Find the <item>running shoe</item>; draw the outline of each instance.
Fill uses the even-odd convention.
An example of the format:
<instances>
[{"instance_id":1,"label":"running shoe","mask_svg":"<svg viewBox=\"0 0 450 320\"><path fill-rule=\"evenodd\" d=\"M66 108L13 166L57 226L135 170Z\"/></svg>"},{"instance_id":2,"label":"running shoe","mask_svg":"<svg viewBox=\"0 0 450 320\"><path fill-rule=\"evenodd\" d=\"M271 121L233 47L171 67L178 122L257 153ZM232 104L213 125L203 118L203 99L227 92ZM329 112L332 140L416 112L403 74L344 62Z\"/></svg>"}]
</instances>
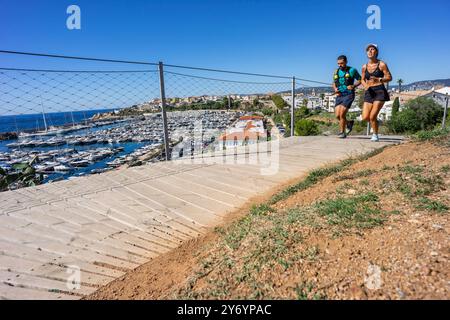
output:
<instances>
[{"instance_id":1,"label":"running shoe","mask_svg":"<svg viewBox=\"0 0 450 320\"><path fill-rule=\"evenodd\" d=\"M354 124L354 120L351 120L347 122L347 126L346 135L349 135L352 131Z\"/></svg>"},{"instance_id":2,"label":"running shoe","mask_svg":"<svg viewBox=\"0 0 450 320\"><path fill-rule=\"evenodd\" d=\"M345 132L342 132L338 134L337 137L341 139L345 139L347 136Z\"/></svg>"}]
</instances>

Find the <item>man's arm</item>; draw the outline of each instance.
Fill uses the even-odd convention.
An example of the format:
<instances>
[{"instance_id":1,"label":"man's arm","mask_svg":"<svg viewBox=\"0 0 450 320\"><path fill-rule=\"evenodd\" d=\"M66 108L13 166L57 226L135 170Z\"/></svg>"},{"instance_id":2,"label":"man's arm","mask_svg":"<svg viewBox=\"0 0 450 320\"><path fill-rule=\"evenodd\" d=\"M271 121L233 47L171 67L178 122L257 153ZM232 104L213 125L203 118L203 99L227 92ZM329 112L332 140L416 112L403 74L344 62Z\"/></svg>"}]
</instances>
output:
<instances>
[{"instance_id":1,"label":"man's arm","mask_svg":"<svg viewBox=\"0 0 450 320\"><path fill-rule=\"evenodd\" d=\"M338 88L337 88L335 83L333 82L332 86L335 93L338 93L339 92Z\"/></svg>"},{"instance_id":2,"label":"man's arm","mask_svg":"<svg viewBox=\"0 0 450 320\"><path fill-rule=\"evenodd\" d=\"M361 85L361 76L355 68L354 71L353 78L357 81L352 85L348 86L347 89L352 90L353 90L359 86Z\"/></svg>"}]
</instances>

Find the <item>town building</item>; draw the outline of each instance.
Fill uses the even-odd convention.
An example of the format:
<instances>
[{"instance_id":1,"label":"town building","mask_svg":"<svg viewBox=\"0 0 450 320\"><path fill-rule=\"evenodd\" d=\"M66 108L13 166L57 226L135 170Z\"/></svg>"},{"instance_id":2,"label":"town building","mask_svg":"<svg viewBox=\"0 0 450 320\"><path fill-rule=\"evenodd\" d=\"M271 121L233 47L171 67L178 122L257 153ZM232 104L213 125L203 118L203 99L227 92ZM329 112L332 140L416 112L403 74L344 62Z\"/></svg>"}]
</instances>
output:
<instances>
[{"instance_id":1,"label":"town building","mask_svg":"<svg viewBox=\"0 0 450 320\"><path fill-rule=\"evenodd\" d=\"M266 131L264 127L263 117L257 116L241 116L236 122L233 127L226 130L224 134L219 137L219 145L228 146L240 146L244 145L257 143L259 141L267 141L267 135Z\"/></svg>"}]
</instances>

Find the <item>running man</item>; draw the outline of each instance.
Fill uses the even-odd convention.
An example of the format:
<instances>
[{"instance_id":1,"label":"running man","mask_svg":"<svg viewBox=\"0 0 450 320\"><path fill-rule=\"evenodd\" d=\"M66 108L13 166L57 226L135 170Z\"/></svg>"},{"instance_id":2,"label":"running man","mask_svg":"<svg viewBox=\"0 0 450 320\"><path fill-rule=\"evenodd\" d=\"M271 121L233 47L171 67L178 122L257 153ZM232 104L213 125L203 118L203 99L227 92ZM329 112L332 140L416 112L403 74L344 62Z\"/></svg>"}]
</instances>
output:
<instances>
[{"instance_id":1,"label":"running man","mask_svg":"<svg viewBox=\"0 0 450 320\"><path fill-rule=\"evenodd\" d=\"M378 59L379 50L377 45L373 44L370 44L366 47L366 51L369 62L363 66L362 70L363 78L362 83L365 89L364 104L362 118L365 121L369 121L373 130L371 141L378 142L379 140L378 131L379 133L379 127L377 118L386 101L390 100L389 94L384 84L392 81L392 76L386 63Z\"/></svg>"},{"instance_id":2,"label":"running man","mask_svg":"<svg viewBox=\"0 0 450 320\"><path fill-rule=\"evenodd\" d=\"M347 122L346 116L355 98L355 90L361 83L361 76L357 70L347 65L348 60L344 54L338 57L337 61L339 68L335 71L333 87L336 95L337 95L335 109L336 116L339 121L340 131L338 135L339 138L345 139L352 130L354 121Z\"/></svg>"}]
</instances>

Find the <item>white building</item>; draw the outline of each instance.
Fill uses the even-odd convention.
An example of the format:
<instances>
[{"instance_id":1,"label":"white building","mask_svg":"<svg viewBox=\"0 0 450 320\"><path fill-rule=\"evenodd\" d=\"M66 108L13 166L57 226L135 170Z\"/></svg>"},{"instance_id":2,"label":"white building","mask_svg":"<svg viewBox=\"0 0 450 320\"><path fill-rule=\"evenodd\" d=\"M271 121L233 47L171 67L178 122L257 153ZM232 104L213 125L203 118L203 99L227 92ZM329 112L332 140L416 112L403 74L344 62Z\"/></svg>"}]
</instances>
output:
<instances>
[{"instance_id":1,"label":"white building","mask_svg":"<svg viewBox=\"0 0 450 320\"><path fill-rule=\"evenodd\" d=\"M424 96L432 98L434 101L443 107L445 107L447 103L448 96L450 95L450 87L444 87L444 88L436 90L434 90L430 93Z\"/></svg>"},{"instance_id":2,"label":"white building","mask_svg":"<svg viewBox=\"0 0 450 320\"><path fill-rule=\"evenodd\" d=\"M304 97L303 95L295 95L295 104L294 108L296 109L301 107L303 105L303 101ZM283 100L289 105L291 106L292 104L292 96L290 95L286 95L282 96Z\"/></svg>"},{"instance_id":3,"label":"white building","mask_svg":"<svg viewBox=\"0 0 450 320\"><path fill-rule=\"evenodd\" d=\"M379 119L383 121L386 121L391 119L392 117L392 112L394 101L387 101L382 108L379 113L378 118Z\"/></svg>"},{"instance_id":4,"label":"white building","mask_svg":"<svg viewBox=\"0 0 450 320\"><path fill-rule=\"evenodd\" d=\"M323 107L327 112L334 112L335 109L336 97L335 95L328 93L326 93L324 98Z\"/></svg>"}]
</instances>

